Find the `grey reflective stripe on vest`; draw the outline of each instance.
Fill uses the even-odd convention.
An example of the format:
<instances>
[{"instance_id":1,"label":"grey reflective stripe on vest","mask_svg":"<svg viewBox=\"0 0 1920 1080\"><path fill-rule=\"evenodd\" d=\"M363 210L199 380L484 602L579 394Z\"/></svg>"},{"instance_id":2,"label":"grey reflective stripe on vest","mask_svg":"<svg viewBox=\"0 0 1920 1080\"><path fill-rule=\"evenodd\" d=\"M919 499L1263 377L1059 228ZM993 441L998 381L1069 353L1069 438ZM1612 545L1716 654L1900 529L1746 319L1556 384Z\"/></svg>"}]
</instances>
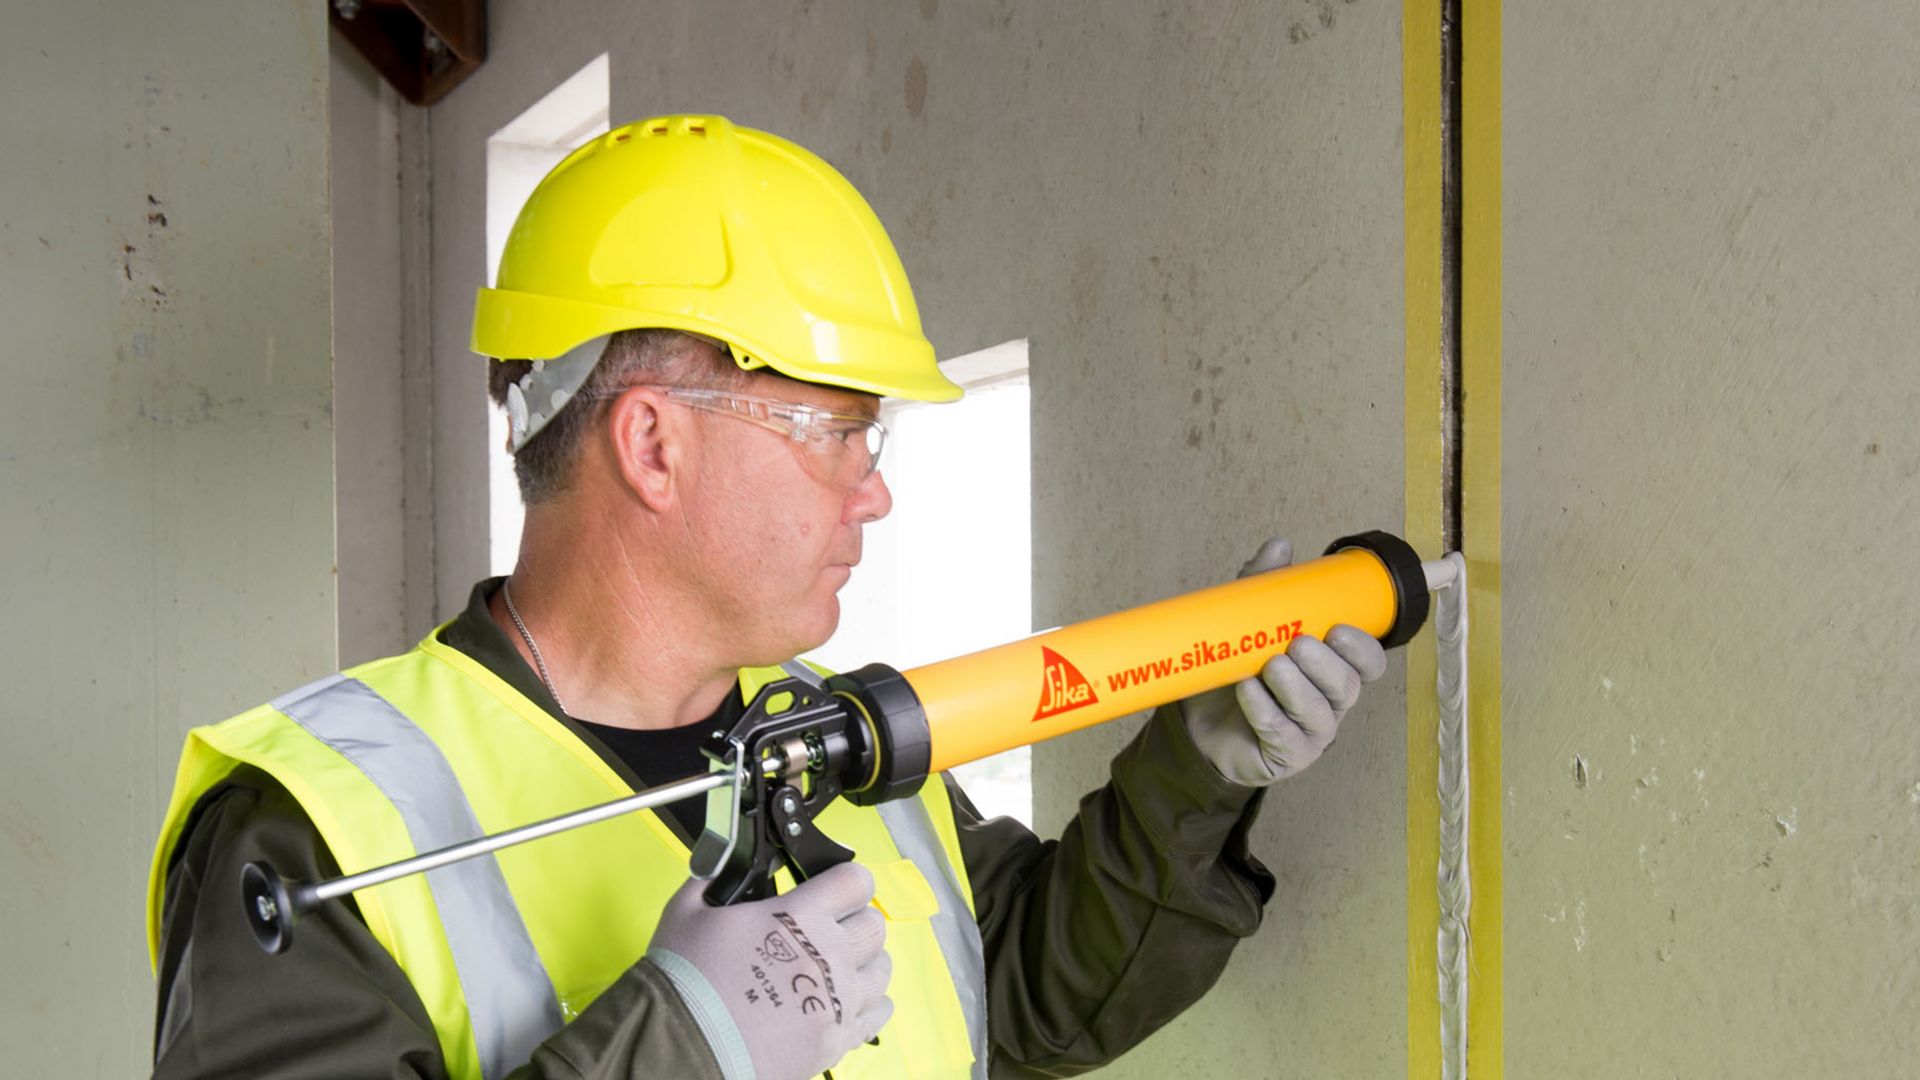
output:
<instances>
[{"instance_id":1,"label":"grey reflective stripe on vest","mask_svg":"<svg viewBox=\"0 0 1920 1080\"><path fill-rule=\"evenodd\" d=\"M802 680L815 687L823 687L826 681L818 672L799 660L791 660L780 665L781 669L790 677Z\"/></svg>"},{"instance_id":2,"label":"grey reflective stripe on vest","mask_svg":"<svg viewBox=\"0 0 1920 1080\"><path fill-rule=\"evenodd\" d=\"M973 1076L979 1080L988 1078L988 1047L983 946L979 930L924 802L918 796L879 804L878 809L899 852L914 863L933 890L940 907L931 924L960 1001L974 1055ZM930 777L928 783L941 784L939 777Z\"/></svg>"},{"instance_id":3,"label":"grey reflective stripe on vest","mask_svg":"<svg viewBox=\"0 0 1920 1080\"><path fill-rule=\"evenodd\" d=\"M986 1026L984 952L979 931L925 803L917 796L879 804L877 808L899 853L913 862L934 893L940 910L930 921L960 1001L974 1055L973 1076L982 1080L988 1076L989 1050ZM788 675L818 687L825 684L822 676L797 659L780 665ZM937 777L930 777L928 783L941 783Z\"/></svg>"},{"instance_id":4,"label":"grey reflective stripe on vest","mask_svg":"<svg viewBox=\"0 0 1920 1080\"><path fill-rule=\"evenodd\" d=\"M536 1046L564 1025L557 998L496 860L489 854L432 871L426 875L448 943L469 1014L483 1077L494 1080L527 1062ZM336 675L294 691L270 704L361 770L401 814L416 852L425 852L484 834L449 763L430 737L363 682Z\"/></svg>"}]
</instances>

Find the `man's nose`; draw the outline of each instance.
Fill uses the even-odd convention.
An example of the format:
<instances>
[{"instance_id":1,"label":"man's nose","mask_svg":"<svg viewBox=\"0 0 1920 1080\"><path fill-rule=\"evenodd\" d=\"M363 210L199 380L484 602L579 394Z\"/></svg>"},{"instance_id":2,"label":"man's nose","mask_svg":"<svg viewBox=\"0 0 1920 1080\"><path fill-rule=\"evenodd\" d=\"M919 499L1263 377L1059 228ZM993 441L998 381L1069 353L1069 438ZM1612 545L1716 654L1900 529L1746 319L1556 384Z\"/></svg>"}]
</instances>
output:
<instances>
[{"instance_id":1,"label":"man's nose","mask_svg":"<svg viewBox=\"0 0 1920 1080\"><path fill-rule=\"evenodd\" d=\"M861 481L853 490L845 502L843 510L843 521L850 524L870 524L883 518L891 511L892 503L891 493L880 471L876 470Z\"/></svg>"}]
</instances>

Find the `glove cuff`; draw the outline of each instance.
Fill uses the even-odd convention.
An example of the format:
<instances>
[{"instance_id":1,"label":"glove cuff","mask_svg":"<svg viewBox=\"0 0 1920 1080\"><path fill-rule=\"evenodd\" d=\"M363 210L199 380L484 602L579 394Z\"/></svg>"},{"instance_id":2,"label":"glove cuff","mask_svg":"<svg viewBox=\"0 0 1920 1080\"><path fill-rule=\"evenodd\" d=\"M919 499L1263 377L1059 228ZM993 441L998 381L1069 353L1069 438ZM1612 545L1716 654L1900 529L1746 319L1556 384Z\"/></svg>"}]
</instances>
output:
<instances>
[{"instance_id":1,"label":"glove cuff","mask_svg":"<svg viewBox=\"0 0 1920 1080\"><path fill-rule=\"evenodd\" d=\"M1142 821L1172 853L1216 855L1221 849L1230 831L1259 789L1235 783L1220 772L1196 745L1177 703L1158 708L1137 738L1114 759L1112 773L1116 785L1142 810Z\"/></svg>"},{"instance_id":2,"label":"glove cuff","mask_svg":"<svg viewBox=\"0 0 1920 1080\"><path fill-rule=\"evenodd\" d=\"M677 954L666 949L654 948L648 951L646 958L662 970L682 998L706 1039L726 1080L756 1080L755 1068L745 1040L732 1015L710 982L693 964Z\"/></svg>"}]
</instances>

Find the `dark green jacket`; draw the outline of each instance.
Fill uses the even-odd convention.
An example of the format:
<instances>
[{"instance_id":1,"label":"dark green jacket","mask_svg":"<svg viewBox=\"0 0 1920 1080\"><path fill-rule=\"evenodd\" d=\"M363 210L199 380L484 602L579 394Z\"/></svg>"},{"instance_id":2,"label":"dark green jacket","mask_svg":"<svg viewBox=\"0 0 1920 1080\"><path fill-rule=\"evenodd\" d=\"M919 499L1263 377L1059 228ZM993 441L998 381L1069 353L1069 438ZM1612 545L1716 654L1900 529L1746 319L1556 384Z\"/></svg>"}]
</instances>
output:
<instances>
[{"instance_id":1,"label":"dark green jacket","mask_svg":"<svg viewBox=\"0 0 1920 1080\"><path fill-rule=\"evenodd\" d=\"M1012 818L984 821L955 782L946 778L985 949L989 1033L994 1077L1067 1076L1111 1061L1201 997L1219 975L1235 943L1256 930L1274 879L1247 851L1246 835L1260 800L1255 791L1228 783L1201 757L1172 708L1157 712L1113 762L1111 782L1085 797L1059 841L1042 841ZM245 767L207 794L194 811L168 873L160 957L155 1076L163 1080L223 1076L440 1078L446 1075L434 1029L405 974L372 935L350 903L325 905L299 925L295 947L277 957L262 954L239 912L237 882L246 861L268 861L288 877L310 880L338 875L337 865L298 803L265 773ZM689 1012L662 972L643 959L535 1053L514 1079L608 1077L720 1078L718 1067ZM466 652L563 722L568 720L486 611L493 580L476 587L469 608L442 631L443 642ZM585 730L568 724L631 783L633 772Z\"/></svg>"}]
</instances>

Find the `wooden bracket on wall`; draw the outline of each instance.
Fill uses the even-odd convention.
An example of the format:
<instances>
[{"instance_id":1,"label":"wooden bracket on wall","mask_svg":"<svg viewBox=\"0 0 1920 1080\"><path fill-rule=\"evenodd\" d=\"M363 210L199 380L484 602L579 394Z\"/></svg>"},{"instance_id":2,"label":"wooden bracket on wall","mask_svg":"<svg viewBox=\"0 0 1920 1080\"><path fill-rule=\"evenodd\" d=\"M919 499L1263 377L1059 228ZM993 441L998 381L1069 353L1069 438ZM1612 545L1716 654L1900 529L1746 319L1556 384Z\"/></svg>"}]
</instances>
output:
<instances>
[{"instance_id":1,"label":"wooden bracket on wall","mask_svg":"<svg viewBox=\"0 0 1920 1080\"><path fill-rule=\"evenodd\" d=\"M374 68L412 104L428 107L441 99L486 60L486 0L329 0L330 24L368 60Z\"/></svg>"}]
</instances>

